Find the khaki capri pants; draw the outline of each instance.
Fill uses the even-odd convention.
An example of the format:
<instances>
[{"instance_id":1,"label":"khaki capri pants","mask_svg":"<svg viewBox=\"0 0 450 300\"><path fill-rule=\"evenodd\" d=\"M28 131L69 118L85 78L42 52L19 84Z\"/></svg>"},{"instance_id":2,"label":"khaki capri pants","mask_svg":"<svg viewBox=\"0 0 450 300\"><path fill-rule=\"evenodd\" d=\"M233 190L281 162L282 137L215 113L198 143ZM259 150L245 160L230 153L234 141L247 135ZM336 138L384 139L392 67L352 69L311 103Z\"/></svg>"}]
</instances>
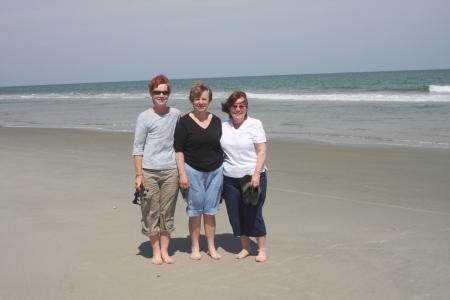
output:
<instances>
[{"instance_id":1,"label":"khaki capri pants","mask_svg":"<svg viewBox=\"0 0 450 300\"><path fill-rule=\"evenodd\" d=\"M141 219L142 229L142 233L147 236L158 234L162 232L172 233L175 229L174 222L174 214L179 190L178 181L178 172L176 168L175 169L161 170L157 170L143 169L143 174L145 182L145 188L148 189L146 199L141 203L142 221Z\"/></svg>"}]
</instances>

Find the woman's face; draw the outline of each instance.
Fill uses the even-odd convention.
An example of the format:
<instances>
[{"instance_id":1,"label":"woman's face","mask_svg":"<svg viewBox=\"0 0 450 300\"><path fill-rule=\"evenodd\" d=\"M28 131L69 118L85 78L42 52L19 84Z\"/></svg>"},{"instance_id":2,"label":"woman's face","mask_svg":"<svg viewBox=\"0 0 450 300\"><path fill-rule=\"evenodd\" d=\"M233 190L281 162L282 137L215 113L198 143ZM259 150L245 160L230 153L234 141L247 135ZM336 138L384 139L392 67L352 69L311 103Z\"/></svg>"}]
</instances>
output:
<instances>
[{"instance_id":1,"label":"woman's face","mask_svg":"<svg viewBox=\"0 0 450 300\"><path fill-rule=\"evenodd\" d=\"M160 84L152 91L151 95L155 106L165 106L167 102L169 97L169 93L167 84Z\"/></svg>"},{"instance_id":2,"label":"woman's face","mask_svg":"<svg viewBox=\"0 0 450 300\"><path fill-rule=\"evenodd\" d=\"M230 113L233 119L234 120L238 121L242 121L246 119L245 118L247 113L247 108L245 103L245 99L244 97L240 97L229 109L230 109Z\"/></svg>"},{"instance_id":3,"label":"woman's face","mask_svg":"<svg viewBox=\"0 0 450 300\"><path fill-rule=\"evenodd\" d=\"M195 111L200 112L206 112L210 102L209 96L209 92L208 91L204 91L200 96L201 97L196 97L194 98L192 103Z\"/></svg>"}]
</instances>

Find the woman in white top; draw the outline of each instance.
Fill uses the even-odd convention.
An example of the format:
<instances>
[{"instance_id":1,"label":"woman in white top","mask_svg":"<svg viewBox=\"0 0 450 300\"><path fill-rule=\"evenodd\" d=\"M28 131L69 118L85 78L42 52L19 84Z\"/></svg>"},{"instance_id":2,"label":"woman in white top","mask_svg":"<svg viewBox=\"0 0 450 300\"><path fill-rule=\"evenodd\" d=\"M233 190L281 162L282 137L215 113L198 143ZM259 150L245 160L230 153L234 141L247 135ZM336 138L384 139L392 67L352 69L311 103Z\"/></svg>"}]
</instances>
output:
<instances>
[{"instance_id":1,"label":"woman in white top","mask_svg":"<svg viewBox=\"0 0 450 300\"><path fill-rule=\"evenodd\" d=\"M267 181L265 161L267 148L265 133L261 121L251 118L247 115L248 103L246 94L241 91L234 91L227 100L222 103L222 111L228 114L230 119L222 124L222 133L221 144L224 154L223 172L224 178L222 197L225 201L230 222L235 236L239 236L242 244L242 251L236 255L236 259L242 259L251 254L250 237L255 237L259 248L259 252L255 260L259 262L267 261L266 236L266 228L262 214L262 210L265 200L267 185ZM250 187L261 189L257 205L244 204L241 188L242 178L247 175L251 175Z\"/></svg>"}]
</instances>

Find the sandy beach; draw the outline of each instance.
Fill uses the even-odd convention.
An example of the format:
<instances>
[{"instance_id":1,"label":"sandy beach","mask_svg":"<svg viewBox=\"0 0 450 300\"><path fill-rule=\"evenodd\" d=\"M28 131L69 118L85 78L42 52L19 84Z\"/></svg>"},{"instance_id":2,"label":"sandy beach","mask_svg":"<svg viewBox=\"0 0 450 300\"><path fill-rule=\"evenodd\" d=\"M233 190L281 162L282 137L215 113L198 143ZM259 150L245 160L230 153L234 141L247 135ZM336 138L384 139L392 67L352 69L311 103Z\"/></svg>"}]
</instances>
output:
<instances>
[{"instance_id":1,"label":"sandy beach","mask_svg":"<svg viewBox=\"0 0 450 300\"><path fill-rule=\"evenodd\" d=\"M184 201L179 196L175 217L175 229L169 250L176 264L156 266L151 263L151 247L147 238L140 233L140 208L132 204L133 194L134 170L132 154L133 134L62 129L0 128L1 193L0 210L1 245L0 299L204 299L212 297L224 299L449 299L450 289L450 150L417 148L370 146L350 146L304 142L296 143L269 139L267 164L269 187L264 212L267 227L269 259L264 263L255 263L256 252L242 261L233 258L240 249L239 239L232 235L224 203L217 217L216 245L223 258L217 262L206 255L206 242L202 239L203 260L189 260L190 244Z\"/></svg>"}]
</instances>

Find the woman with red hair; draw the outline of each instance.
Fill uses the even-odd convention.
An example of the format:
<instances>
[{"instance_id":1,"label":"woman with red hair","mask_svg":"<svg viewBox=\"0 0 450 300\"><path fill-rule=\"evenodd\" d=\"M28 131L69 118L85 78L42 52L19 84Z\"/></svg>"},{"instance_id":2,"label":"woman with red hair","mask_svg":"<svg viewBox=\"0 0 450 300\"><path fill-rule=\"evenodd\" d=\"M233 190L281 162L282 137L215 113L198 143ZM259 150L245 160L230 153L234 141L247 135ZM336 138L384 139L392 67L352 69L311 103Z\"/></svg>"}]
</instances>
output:
<instances>
[{"instance_id":1,"label":"woman with red hair","mask_svg":"<svg viewBox=\"0 0 450 300\"><path fill-rule=\"evenodd\" d=\"M176 202L179 190L178 185L178 175L173 144L173 138L176 125L182 115L178 109L166 106L171 90L171 86L168 79L163 75L159 75L151 80L148 85L149 91L153 101L153 107L145 111L139 115L136 126L133 151L136 174L135 181L135 188L147 190L146 197L141 204L142 217L141 221L143 234L149 237L153 251L152 263L159 265L163 263L173 264L174 260L168 255L168 249L171 233L175 230L174 217Z\"/></svg>"}]
</instances>

